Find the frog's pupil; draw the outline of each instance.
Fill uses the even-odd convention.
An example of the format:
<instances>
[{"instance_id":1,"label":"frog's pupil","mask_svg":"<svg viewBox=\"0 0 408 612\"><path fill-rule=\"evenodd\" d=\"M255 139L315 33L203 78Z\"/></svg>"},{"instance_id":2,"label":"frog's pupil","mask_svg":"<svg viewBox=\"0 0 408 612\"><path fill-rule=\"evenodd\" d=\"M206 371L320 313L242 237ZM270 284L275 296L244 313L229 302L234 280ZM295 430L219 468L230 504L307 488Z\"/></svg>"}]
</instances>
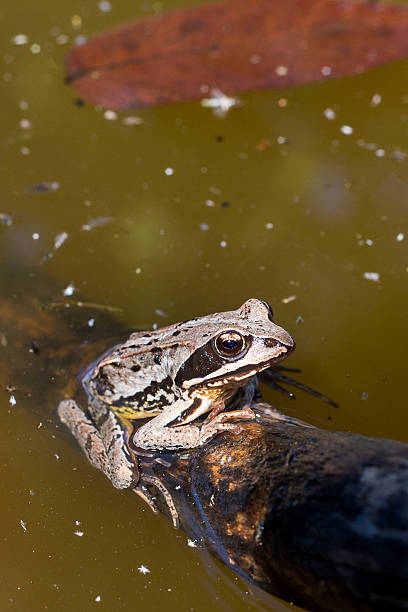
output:
<instances>
[{"instance_id":1,"label":"frog's pupil","mask_svg":"<svg viewBox=\"0 0 408 612\"><path fill-rule=\"evenodd\" d=\"M224 340L222 343L224 348L227 350L231 350L237 347L238 346L238 342L237 341L232 339L227 339L229 340Z\"/></svg>"}]
</instances>

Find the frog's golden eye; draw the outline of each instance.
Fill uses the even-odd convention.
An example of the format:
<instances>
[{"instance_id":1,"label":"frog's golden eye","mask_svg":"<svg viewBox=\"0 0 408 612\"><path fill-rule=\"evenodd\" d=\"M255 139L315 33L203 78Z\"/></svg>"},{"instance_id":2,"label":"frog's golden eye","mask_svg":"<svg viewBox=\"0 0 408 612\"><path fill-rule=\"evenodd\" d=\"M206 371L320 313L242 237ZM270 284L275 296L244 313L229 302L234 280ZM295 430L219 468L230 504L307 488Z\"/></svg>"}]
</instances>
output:
<instances>
[{"instance_id":1,"label":"frog's golden eye","mask_svg":"<svg viewBox=\"0 0 408 612\"><path fill-rule=\"evenodd\" d=\"M221 333L214 339L214 344L215 348L219 355L225 358L234 358L242 354L245 348L245 340L243 336L238 332L233 330L229 330Z\"/></svg>"}]
</instances>

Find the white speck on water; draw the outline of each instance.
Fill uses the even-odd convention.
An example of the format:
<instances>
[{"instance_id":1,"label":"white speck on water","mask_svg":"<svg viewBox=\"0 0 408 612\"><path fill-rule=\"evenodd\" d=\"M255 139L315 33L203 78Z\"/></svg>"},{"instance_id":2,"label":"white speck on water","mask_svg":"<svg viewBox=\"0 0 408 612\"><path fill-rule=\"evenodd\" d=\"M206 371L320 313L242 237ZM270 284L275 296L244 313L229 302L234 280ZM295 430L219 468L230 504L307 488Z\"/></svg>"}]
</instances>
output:
<instances>
[{"instance_id":1,"label":"white speck on water","mask_svg":"<svg viewBox=\"0 0 408 612\"><path fill-rule=\"evenodd\" d=\"M211 90L211 98L205 98L201 100L201 106L213 109L213 114L221 118L224 118L230 109L236 106L242 106L242 101L237 98L226 96L223 92L216 88Z\"/></svg>"},{"instance_id":2,"label":"white speck on water","mask_svg":"<svg viewBox=\"0 0 408 612\"><path fill-rule=\"evenodd\" d=\"M146 566L142 565L136 569L138 569L138 570L141 574L145 574L150 573L150 571Z\"/></svg>"},{"instance_id":3,"label":"white speck on water","mask_svg":"<svg viewBox=\"0 0 408 612\"><path fill-rule=\"evenodd\" d=\"M366 238L365 243L368 246L372 246L373 244L373 240L371 239L367 239Z\"/></svg>"},{"instance_id":4,"label":"white speck on water","mask_svg":"<svg viewBox=\"0 0 408 612\"><path fill-rule=\"evenodd\" d=\"M142 271L143 270L139 267L135 269L135 273L138 274L140 274Z\"/></svg>"},{"instance_id":5,"label":"white speck on water","mask_svg":"<svg viewBox=\"0 0 408 612\"><path fill-rule=\"evenodd\" d=\"M287 137L283 136L278 136L277 139L278 144L286 144L290 141L289 140Z\"/></svg>"},{"instance_id":6,"label":"white speck on water","mask_svg":"<svg viewBox=\"0 0 408 612\"><path fill-rule=\"evenodd\" d=\"M380 274L376 272L365 272L363 275L364 278L373 282L379 282L380 278Z\"/></svg>"},{"instance_id":7,"label":"white speck on water","mask_svg":"<svg viewBox=\"0 0 408 612\"><path fill-rule=\"evenodd\" d=\"M76 290L76 289L73 283L72 282L64 289L63 290L63 295L67 297L72 296Z\"/></svg>"},{"instance_id":8,"label":"white speck on water","mask_svg":"<svg viewBox=\"0 0 408 612\"><path fill-rule=\"evenodd\" d=\"M280 108L284 108L287 107L288 102L286 98L280 98L277 103Z\"/></svg>"},{"instance_id":9,"label":"white speck on water","mask_svg":"<svg viewBox=\"0 0 408 612\"><path fill-rule=\"evenodd\" d=\"M398 233L396 237L396 241L398 242L402 242L403 241L405 236L404 237L404 233Z\"/></svg>"},{"instance_id":10,"label":"white speck on water","mask_svg":"<svg viewBox=\"0 0 408 612\"><path fill-rule=\"evenodd\" d=\"M201 223L200 225L200 229L203 231L208 231L209 229L209 225L206 223Z\"/></svg>"},{"instance_id":11,"label":"white speck on water","mask_svg":"<svg viewBox=\"0 0 408 612\"><path fill-rule=\"evenodd\" d=\"M274 228L274 224L270 222L269 222L265 224L265 228L268 229L272 229Z\"/></svg>"},{"instance_id":12,"label":"white speck on water","mask_svg":"<svg viewBox=\"0 0 408 612\"><path fill-rule=\"evenodd\" d=\"M321 73L323 76L327 76L331 75L332 71L332 68L328 66L323 66L321 69Z\"/></svg>"},{"instance_id":13,"label":"white speck on water","mask_svg":"<svg viewBox=\"0 0 408 612\"><path fill-rule=\"evenodd\" d=\"M29 155L31 152L30 148L26 146L22 146L20 149L21 154L24 155Z\"/></svg>"},{"instance_id":14,"label":"white speck on water","mask_svg":"<svg viewBox=\"0 0 408 612\"><path fill-rule=\"evenodd\" d=\"M131 126L140 125L144 123L144 121L141 117L137 116L127 116L129 117L125 117L122 119L122 123L127 126Z\"/></svg>"},{"instance_id":15,"label":"white speck on water","mask_svg":"<svg viewBox=\"0 0 408 612\"><path fill-rule=\"evenodd\" d=\"M112 217L108 216L99 216L101 217L97 217L89 219L87 223L86 223L81 226L81 230L86 231L90 231L95 228L99 227L103 227L103 226L108 224L112 221Z\"/></svg>"},{"instance_id":16,"label":"white speck on water","mask_svg":"<svg viewBox=\"0 0 408 612\"><path fill-rule=\"evenodd\" d=\"M375 155L378 157L384 157L385 153L385 150L381 148L379 148L375 151Z\"/></svg>"},{"instance_id":17,"label":"white speck on water","mask_svg":"<svg viewBox=\"0 0 408 612\"><path fill-rule=\"evenodd\" d=\"M107 120L112 121L116 120L118 115L117 114L115 111L111 110L106 110L104 113L104 118Z\"/></svg>"},{"instance_id":18,"label":"white speck on water","mask_svg":"<svg viewBox=\"0 0 408 612\"><path fill-rule=\"evenodd\" d=\"M59 461L60 457L57 453L54 453L54 457L55 457L57 461L58 459Z\"/></svg>"},{"instance_id":19,"label":"white speck on water","mask_svg":"<svg viewBox=\"0 0 408 612\"><path fill-rule=\"evenodd\" d=\"M39 54L41 51L41 47L38 43L34 43L30 46L30 50L32 54Z\"/></svg>"},{"instance_id":20,"label":"white speck on water","mask_svg":"<svg viewBox=\"0 0 408 612\"><path fill-rule=\"evenodd\" d=\"M85 534L84 533L83 531L76 530L74 533L76 536L81 537Z\"/></svg>"},{"instance_id":21,"label":"white speck on water","mask_svg":"<svg viewBox=\"0 0 408 612\"><path fill-rule=\"evenodd\" d=\"M164 318L168 318L168 314L161 309L156 309L155 312L155 314L159 316Z\"/></svg>"},{"instance_id":22,"label":"white speck on water","mask_svg":"<svg viewBox=\"0 0 408 612\"><path fill-rule=\"evenodd\" d=\"M68 237L68 233L66 232L62 232L58 234L57 234L54 239L54 249L56 250L60 248L67 239Z\"/></svg>"},{"instance_id":23,"label":"white speck on water","mask_svg":"<svg viewBox=\"0 0 408 612\"><path fill-rule=\"evenodd\" d=\"M213 207L215 206L215 202L212 200L208 199L209 200L206 200L205 204L207 204L205 205L209 207Z\"/></svg>"},{"instance_id":24,"label":"white speck on water","mask_svg":"<svg viewBox=\"0 0 408 612\"><path fill-rule=\"evenodd\" d=\"M66 44L67 43L69 39L68 35L62 33L56 37L56 40L57 44L62 45Z\"/></svg>"},{"instance_id":25,"label":"white speck on water","mask_svg":"<svg viewBox=\"0 0 408 612\"><path fill-rule=\"evenodd\" d=\"M40 234L36 232L32 234L32 239L34 240L38 240L40 238Z\"/></svg>"},{"instance_id":26,"label":"white speck on water","mask_svg":"<svg viewBox=\"0 0 408 612\"><path fill-rule=\"evenodd\" d=\"M27 532L27 526L25 522L21 519L20 522L21 527L23 528L24 532Z\"/></svg>"},{"instance_id":27,"label":"white speck on water","mask_svg":"<svg viewBox=\"0 0 408 612\"><path fill-rule=\"evenodd\" d=\"M99 595L97 595L94 600L96 602L100 602L101 600L101 596Z\"/></svg>"},{"instance_id":28,"label":"white speck on water","mask_svg":"<svg viewBox=\"0 0 408 612\"><path fill-rule=\"evenodd\" d=\"M250 56L250 63L255 65L260 63L261 61L261 57L259 56L260 55L254 54Z\"/></svg>"},{"instance_id":29,"label":"white speck on water","mask_svg":"<svg viewBox=\"0 0 408 612\"><path fill-rule=\"evenodd\" d=\"M27 111L29 106L27 101L25 100L21 100L18 104L20 110L24 112Z\"/></svg>"},{"instance_id":30,"label":"white speck on water","mask_svg":"<svg viewBox=\"0 0 408 612\"><path fill-rule=\"evenodd\" d=\"M21 129L23 129L27 130L32 128L32 124L29 119L23 118L19 121L19 125Z\"/></svg>"},{"instance_id":31,"label":"white speck on water","mask_svg":"<svg viewBox=\"0 0 408 612\"><path fill-rule=\"evenodd\" d=\"M80 46L84 45L87 41L87 36L83 35L78 35L74 40L75 45Z\"/></svg>"},{"instance_id":32,"label":"white speck on water","mask_svg":"<svg viewBox=\"0 0 408 612\"><path fill-rule=\"evenodd\" d=\"M353 129L351 126L347 125L343 125L342 127L341 125L340 131L345 135L349 135L353 134Z\"/></svg>"},{"instance_id":33,"label":"white speck on water","mask_svg":"<svg viewBox=\"0 0 408 612\"><path fill-rule=\"evenodd\" d=\"M90 318L92 319L89 319L87 323L89 327L93 328L91 327L93 327L95 323L95 319L94 318Z\"/></svg>"},{"instance_id":34,"label":"white speck on water","mask_svg":"<svg viewBox=\"0 0 408 612\"><path fill-rule=\"evenodd\" d=\"M0 224L7 226L11 226L13 222L13 220L11 216L7 214L3 213L0 213Z\"/></svg>"},{"instance_id":35,"label":"white speck on water","mask_svg":"<svg viewBox=\"0 0 408 612\"><path fill-rule=\"evenodd\" d=\"M275 72L278 76L286 76L288 73L288 67L283 65L280 65L276 67Z\"/></svg>"},{"instance_id":36,"label":"white speck on water","mask_svg":"<svg viewBox=\"0 0 408 612\"><path fill-rule=\"evenodd\" d=\"M227 246L227 242L224 240L223 239L220 243L220 245L222 248L226 248Z\"/></svg>"},{"instance_id":37,"label":"white speck on water","mask_svg":"<svg viewBox=\"0 0 408 612\"><path fill-rule=\"evenodd\" d=\"M196 548L197 546L197 542L196 540L192 540L188 539L187 544L189 547Z\"/></svg>"},{"instance_id":38,"label":"white speck on water","mask_svg":"<svg viewBox=\"0 0 408 612\"><path fill-rule=\"evenodd\" d=\"M382 96L379 94L377 93L373 95L370 102L370 106L375 107L379 105L382 101Z\"/></svg>"},{"instance_id":39,"label":"white speck on water","mask_svg":"<svg viewBox=\"0 0 408 612\"><path fill-rule=\"evenodd\" d=\"M16 34L11 40L12 44L19 46L21 46L27 44L29 39L28 40L28 36L24 34Z\"/></svg>"},{"instance_id":40,"label":"white speck on water","mask_svg":"<svg viewBox=\"0 0 408 612\"><path fill-rule=\"evenodd\" d=\"M296 295L292 295L285 298L284 298L280 301L285 304L288 304L296 300L297 296Z\"/></svg>"},{"instance_id":41,"label":"white speck on water","mask_svg":"<svg viewBox=\"0 0 408 612\"><path fill-rule=\"evenodd\" d=\"M15 406L16 404L16 399L14 395L11 395L9 399L9 401L10 405Z\"/></svg>"},{"instance_id":42,"label":"white speck on water","mask_svg":"<svg viewBox=\"0 0 408 612\"><path fill-rule=\"evenodd\" d=\"M110 2L107 0L100 0L99 4L98 2L98 7L101 12L105 12L106 13L111 11L112 10L112 6Z\"/></svg>"},{"instance_id":43,"label":"white speck on water","mask_svg":"<svg viewBox=\"0 0 408 612\"><path fill-rule=\"evenodd\" d=\"M75 520L75 525L79 526L81 523L79 520Z\"/></svg>"},{"instance_id":44,"label":"white speck on water","mask_svg":"<svg viewBox=\"0 0 408 612\"><path fill-rule=\"evenodd\" d=\"M166 176L172 176L174 173L174 169L170 167L167 167L164 172Z\"/></svg>"},{"instance_id":45,"label":"white speck on water","mask_svg":"<svg viewBox=\"0 0 408 612\"><path fill-rule=\"evenodd\" d=\"M334 120L336 116L336 114L334 110L330 108L326 108L323 113L325 117L329 120Z\"/></svg>"}]
</instances>

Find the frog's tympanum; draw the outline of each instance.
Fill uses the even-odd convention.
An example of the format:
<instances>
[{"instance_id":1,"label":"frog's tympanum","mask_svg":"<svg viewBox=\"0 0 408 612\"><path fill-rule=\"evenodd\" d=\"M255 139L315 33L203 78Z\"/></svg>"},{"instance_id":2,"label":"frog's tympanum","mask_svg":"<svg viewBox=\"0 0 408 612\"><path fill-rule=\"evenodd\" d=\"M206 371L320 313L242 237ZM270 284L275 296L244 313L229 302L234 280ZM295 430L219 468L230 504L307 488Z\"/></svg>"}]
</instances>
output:
<instances>
[{"instance_id":1,"label":"frog's tympanum","mask_svg":"<svg viewBox=\"0 0 408 612\"><path fill-rule=\"evenodd\" d=\"M72 399L61 402L58 409L61 420L66 423L93 464L105 473L117 488L132 488L153 507L151 495L140 479L137 457L148 451L190 449L204 444L220 432L241 431L237 421L257 418L250 405L257 391L256 375L286 358L295 349L294 341L286 331L274 323L272 309L266 302L250 298L237 310L204 316L153 331L132 333L124 343L109 350L83 375L82 384L89 399L86 412ZM155 477L143 474L143 482L157 486L164 495L176 524L177 514L169 494ZM137 420L149 418L147 422L138 427ZM199 418L206 414L205 420Z\"/></svg>"}]
</instances>

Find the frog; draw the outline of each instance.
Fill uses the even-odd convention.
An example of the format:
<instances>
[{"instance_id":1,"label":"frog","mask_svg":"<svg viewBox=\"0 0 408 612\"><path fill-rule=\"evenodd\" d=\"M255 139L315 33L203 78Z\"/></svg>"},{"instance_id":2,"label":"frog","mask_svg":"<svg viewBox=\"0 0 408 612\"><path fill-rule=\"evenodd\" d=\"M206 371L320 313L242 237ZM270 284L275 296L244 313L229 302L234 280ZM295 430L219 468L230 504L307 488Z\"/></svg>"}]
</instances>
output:
<instances>
[{"instance_id":1,"label":"frog","mask_svg":"<svg viewBox=\"0 0 408 612\"><path fill-rule=\"evenodd\" d=\"M295 342L287 331L275 323L272 307L264 300L250 298L236 310L216 313L191 319L155 330L134 332L121 344L111 347L84 372L80 380L87 399L87 407L83 409L74 398L64 399L58 406L59 417L78 441L91 463L105 474L117 489L130 488L143 498L156 513L157 509L149 488L151 484L161 491L170 510L174 526L178 526L178 517L171 496L154 475L145 470L142 479L139 462L159 451L178 452L202 446L221 433L235 434L243 430L239 422L257 419L251 404L257 393L257 375L286 359L295 350Z\"/></svg>"}]
</instances>

